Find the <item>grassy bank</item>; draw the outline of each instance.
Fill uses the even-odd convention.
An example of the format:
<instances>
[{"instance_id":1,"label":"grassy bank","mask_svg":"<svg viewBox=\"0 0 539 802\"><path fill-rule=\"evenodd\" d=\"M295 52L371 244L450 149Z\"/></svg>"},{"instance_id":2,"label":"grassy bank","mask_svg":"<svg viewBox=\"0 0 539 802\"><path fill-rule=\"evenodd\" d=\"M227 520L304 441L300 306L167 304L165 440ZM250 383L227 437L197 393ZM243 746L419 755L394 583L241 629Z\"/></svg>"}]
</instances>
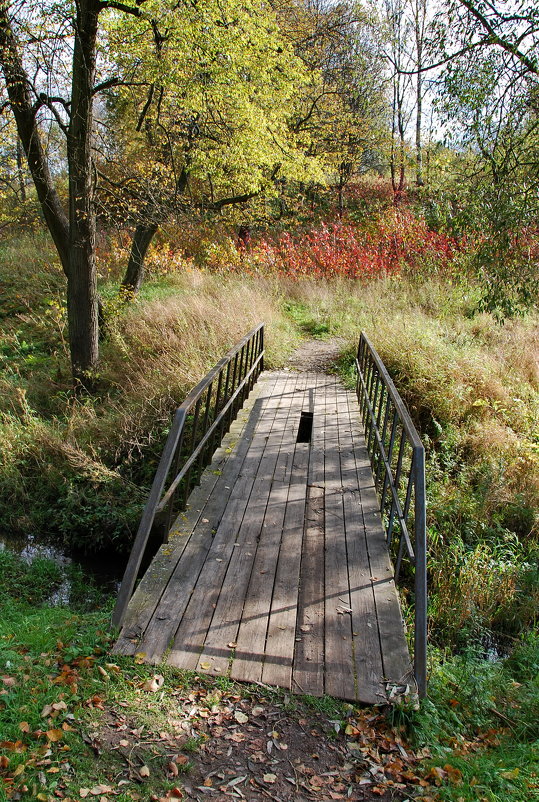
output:
<instances>
[{"instance_id":1,"label":"grassy bank","mask_svg":"<svg viewBox=\"0 0 539 802\"><path fill-rule=\"evenodd\" d=\"M81 550L126 549L129 545L166 436L172 411L229 347L261 320L265 320L270 331L267 365L281 364L299 337L280 308L279 291L265 282L244 283L239 277L230 280L191 269L150 278L136 302L127 307L117 301L115 277L104 273L101 285L107 311L107 337L103 344L99 392L94 398L77 399L72 395L65 335L64 283L60 268L44 238L19 242L19 251L6 245L0 253L3 292L0 304L2 331L0 338L0 417L2 453L0 527L12 531L44 534Z\"/></svg>"},{"instance_id":2,"label":"grassy bank","mask_svg":"<svg viewBox=\"0 0 539 802\"><path fill-rule=\"evenodd\" d=\"M166 667L157 668L110 655L109 600L72 573L66 577L54 563L41 559L30 566L0 551L0 733L0 800L79 801L88 798L120 801L181 799L185 788L211 788L229 793L236 781L247 799L283 794L290 781L314 800L357 798L365 791L366 799L464 802L524 802L537 797L539 693L539 643L536 637L524 637L507 660L486 662L471 652L455 657L433 654L429 699L420 711L396 709L385 715L376 709L358 709L335 700L292 696L258 686L239 686L223 678L206 678ZM70 591L59 598L56 592L68 578ZM278 745L267 751L267 736Z\"/></svg>"}]
</instances>

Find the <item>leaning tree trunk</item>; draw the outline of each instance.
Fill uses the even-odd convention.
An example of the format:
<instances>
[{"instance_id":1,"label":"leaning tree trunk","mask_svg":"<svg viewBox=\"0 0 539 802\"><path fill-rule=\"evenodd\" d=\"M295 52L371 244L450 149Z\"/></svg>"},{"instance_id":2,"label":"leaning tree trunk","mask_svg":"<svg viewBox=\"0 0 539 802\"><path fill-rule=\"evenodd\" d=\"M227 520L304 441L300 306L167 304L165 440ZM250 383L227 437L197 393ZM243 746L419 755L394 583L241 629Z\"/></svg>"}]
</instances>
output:
<instances>
[{"instance_id":1,"label":"leaning tree trunk","mask_svg":"<svg viewBox=\"0 0 539 802\"><path fill-rule=\"evenodd\" d=\"M143 282L145 269L145 258L149 247L159 227L159 223L155 220L159 218L160 209L150 202L145 211L145 219L137 225L133 237L128 265L121 286L121 291L129 298L137 294ZM176 189L176 197L182 196L188 184L188 170L184 164L177 180Z\"/></svg>"},{"instance_id":2,"label":"leaning tree trunk","mask_svg":"<svg viewBox=\"0 0 539 802\"><path fill-rule=\"evenodd\" d=\"M146 254L152 240L158 229L158 223L153 222L151 223L142 223L137 226L134 234L131 249L130 256L126 272L121 285L122 290L129 295L134 295L138 293L142 284L144 276L144 263Z\"/></svg>"},{"instance_id":3,"label":"leaning tree trunk","mask_svg":"<svg viewBox=\"0 0 539 802\"><path fill-rule=\"evenodd\" d=\"M67 145L69 172L69 263L67 297L70 351L74 380L86 388L91 388L94 383L98 360L98 308L97 275L95 257L95 217L91 145L93 114L93 92L96 63L96 45L100 5L99 0L79 0L77 10L73 64L71 119L68 132Z\"/></svg>"},{"instance_id":4,"label":"leaning tree trunk","mask_svg":"<svg viewBox=\"0 0 539 802\"><path fill-rule=\"evenodd\" d=\"M68 221L53 182L38 125L33 101L29 89L30 82L22 61L20 50L14 34L7 8L3 3L0 7L0 64L4 77L11 110L15 120L19 137L24 150L46 224L51 234L61 260L64 271L67 275L69 267Z\"/></svg>"}]
</instances>

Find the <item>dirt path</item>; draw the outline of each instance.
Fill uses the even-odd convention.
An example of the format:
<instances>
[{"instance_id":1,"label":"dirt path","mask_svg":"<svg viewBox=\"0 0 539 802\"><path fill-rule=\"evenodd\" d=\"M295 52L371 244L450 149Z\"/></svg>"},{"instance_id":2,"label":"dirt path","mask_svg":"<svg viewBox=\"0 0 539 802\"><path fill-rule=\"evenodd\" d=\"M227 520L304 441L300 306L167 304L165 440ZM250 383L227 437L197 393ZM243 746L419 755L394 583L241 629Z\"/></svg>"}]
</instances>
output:
<instances>
[{"instance_id":1,"label":"dirt path","mask_svg":"<svg viewBox=\"0 0 539 802\"><path fill-rule=\"evenodd\" d=\"M345 338L336 337L329 339L314 339L306 341L296 350L288 360L288 367L293 370L300 372L327 372L339 356L346 342Z\"/></svg>"},{"instance_id":2,"label":"dirt path","mask_svg":"<svg viewBox=\"0 0 539 802\"><path fill-rule=\"evenodd\" d=\"M226 691L218 690L208 679L198 685L196 676L189 690L177 690L165 684L156 704L140 691L138 710L121 708L106 710L99 732L93 734L95 745L117 759L115 783L123 782L126 791L133 783L142 789L148 776L158 785L167 781L173 786L167 793L145 794L125 798L163 802L181 800L223 802L242 800L249 802L329 802L336 800L359 802L399 802L421 793L420 760L377 708L356 708L325 700L308 703L300 698L279 693L263 686L232 686ZM146 706L152 707L154 722L144 712Z\"/></svg>"}]
</instances>

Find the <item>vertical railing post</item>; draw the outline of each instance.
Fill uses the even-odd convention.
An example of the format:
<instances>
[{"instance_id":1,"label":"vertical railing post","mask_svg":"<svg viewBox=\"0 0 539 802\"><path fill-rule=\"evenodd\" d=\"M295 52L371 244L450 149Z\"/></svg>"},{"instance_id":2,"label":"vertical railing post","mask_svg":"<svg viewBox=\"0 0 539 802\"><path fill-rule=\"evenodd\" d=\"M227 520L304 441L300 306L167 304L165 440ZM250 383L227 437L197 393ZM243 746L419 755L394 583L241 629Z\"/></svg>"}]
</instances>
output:
<instances>
[{"instance_id":1,"label":"vertical railing post","mask_svg":"<svg viewBox=\"0 0 539 802\"><path fill-rule=\"evenodd\" d=\"M413 468L415 491L414 495L415 507L414 522L415 544L415 621L414 644L414 664L416 681L420 698L425 698L427 689L427 575L426 558L427 554L425 484L425 455L423 447L415 447L413 456L414 464Z\"/></svg>"}]
</instances>

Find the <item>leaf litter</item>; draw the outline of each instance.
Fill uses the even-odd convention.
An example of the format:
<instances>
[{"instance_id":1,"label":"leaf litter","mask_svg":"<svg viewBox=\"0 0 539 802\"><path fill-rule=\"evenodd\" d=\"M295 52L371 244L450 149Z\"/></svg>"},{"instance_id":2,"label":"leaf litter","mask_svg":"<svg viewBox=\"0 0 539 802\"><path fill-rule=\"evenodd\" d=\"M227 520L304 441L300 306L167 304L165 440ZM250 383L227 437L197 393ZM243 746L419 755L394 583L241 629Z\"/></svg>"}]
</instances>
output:
<instances>
[{"instance_id":1,"label":"leaf litter","mask_svg":"<svg viewBox=\"0 0 539 802\"><path fill-rule=\"evenodd\" d=\"M416 753L404 742L402 732L390 725L380 708L342 707L339 719L326 715L297 698L276 693L266 686L241 686L230 683L224 690L202 677L191 678L187 689L183 675L139 674L137 662L124 670L115 664L105 663L107 676L99 669L98 660L91 656L67 662L58 661L56 671L49 676L50 687L58 689L41 710L42 729L34 730L25 719L19 725L20 740L0 742L0 775L8 800L36 799L51 802L57 799L73 802L86 798L109 802L119 795L126 799L157 802L169 800L214 800L245 799L255 802L271 799L277 802L313 802L325 800L378 800L433 799L436 787L445 782L460 783L459 771L449 766L426 770L420 763L430 756L425 750ZM74 739L93 756L93 775L78 779L68 757ZM116 675L120 682L116 691L110 680ZM31 786L28 777L38 779ZM92 688L88 697L83 688Z\"/></svg>"}]
</instances>

